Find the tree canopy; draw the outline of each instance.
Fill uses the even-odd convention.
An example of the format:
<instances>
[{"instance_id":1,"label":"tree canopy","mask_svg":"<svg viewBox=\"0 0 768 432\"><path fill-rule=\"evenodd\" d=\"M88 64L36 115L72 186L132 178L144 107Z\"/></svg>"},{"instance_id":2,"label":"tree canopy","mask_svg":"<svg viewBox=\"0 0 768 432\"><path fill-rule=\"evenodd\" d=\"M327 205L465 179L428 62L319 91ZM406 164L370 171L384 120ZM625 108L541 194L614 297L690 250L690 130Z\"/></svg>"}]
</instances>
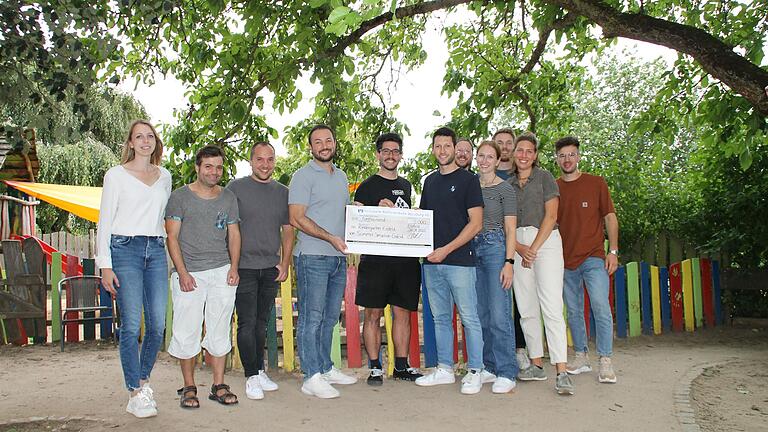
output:
<instances>
[{"instance_id":1,"label":"tree canopy","mask_svg":"<svg viewBox=\"0 0 768 432\"><path fill-rule=\"evenodd\" d=\"M708 2L685 0L518 0L510 1L432 0L307 0L262 2L224 0L64 1L27 2L10 0L0 3L0 97L25 98L50 113L57 102L65 102L87 117L76 129L85 131L95 127L84 100L93 82L117 82L128 76L150 83L157 73L172 74L190 87L187 109L177 112L177 125L164 131L171 148L169 163L178 183L189 181L195 173L188 155L201 144L218 143L230 148L230 162L244 158L250 142L277 137L277 131L267 123L266 112L292 112L305 97L313 97L314 110L309 117L285 130L290 159L281 162L280 173L285 177L306 156L306 126L319 121L335 127L340 147L339 163L349 172L362 172L374 166L367 150L379 132L407 130L408 122L398 119L388 91L402 73L427 64L430 54L421 43L428 26L439 26L450 52L441 81L444 93L457 98L449 122L461 136L485 138L495 127L508 125L537 132L546 144L559 135L589 130L591 142L605 142L606 159L596 158L594 163L612 163L604 166L626 190L626 211L656 217L638 198L643 190L649 206L661 183L648 180L661 177L686 183L689 197L665 197L699 205L738 185L703 176L674 177L687 169L710 169L717 173L737 166L745 181L758 181L762 174L754 165L768 141L768 74L765 57L768 29L768 2L735 0ZM604 61L604 53L620 36L669 48L679 53L673 65L655 74L649 93L633 94L632 88L623 87L624 95L609 95L589 74ZM410 178L421 174L429 156L421 155L405 165ZM314 95L304 95L296 82L307 77L321 89ZM648 166L640 180L632 176L632 156ZM719 235L732 240L744 232L726 234L730 228L721 225ZM623 107L598 102L595 97L623 101ZM751 189L734 209L756 195Z\"/></svg>"}]
</instances>

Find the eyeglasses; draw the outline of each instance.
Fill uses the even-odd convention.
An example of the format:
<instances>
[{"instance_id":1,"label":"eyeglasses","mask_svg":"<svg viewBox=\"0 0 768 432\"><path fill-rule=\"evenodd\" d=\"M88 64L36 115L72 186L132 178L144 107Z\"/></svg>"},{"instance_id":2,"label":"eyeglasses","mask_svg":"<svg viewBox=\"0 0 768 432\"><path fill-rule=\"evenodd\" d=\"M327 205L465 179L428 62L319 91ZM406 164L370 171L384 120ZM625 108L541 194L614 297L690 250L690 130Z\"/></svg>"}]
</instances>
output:
<instances>
[{"instance_id":1,"label":"eyeglasses","mask_svg":"<svg viewBox=\"0 0 768 432\"><path fill-rule=\"evenodd\" d=\"M561 160L568 158L572 159L577 157L580 154L577 152L572 152L568 153L561 153L557 154L557 158Z\"/></svg>"},{"instance_id":2,"label":"eyeglasses","mask_svg":"<svg viewBox=\"0 0 768 432\"><path fill-rule=\"evenodd\" d=\"M397 149L391 149L383 148L378 151L385 156L397 156L401 155L401 150Z\"/></svg>"},{"instance_id":3,"label":"eyeglasses","mask_svg":"<svg viewBox=\"0 0 768 432\"><path fill-rule=\"evenodd\" d=\"M456 154L466 154L470 155L472 154L472 150L456 150Z\"/></svg>"}]
</instances>

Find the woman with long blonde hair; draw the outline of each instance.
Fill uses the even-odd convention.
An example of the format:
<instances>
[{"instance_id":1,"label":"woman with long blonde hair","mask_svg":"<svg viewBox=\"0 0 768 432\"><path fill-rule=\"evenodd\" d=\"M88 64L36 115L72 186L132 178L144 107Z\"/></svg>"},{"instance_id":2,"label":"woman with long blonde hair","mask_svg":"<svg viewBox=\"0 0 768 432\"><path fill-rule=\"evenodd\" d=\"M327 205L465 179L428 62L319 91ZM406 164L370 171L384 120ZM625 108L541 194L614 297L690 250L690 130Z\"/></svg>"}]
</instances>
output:
<instances>
[{"instance_id":1,"label":"woman with long blonde hair","mask_svg":"<svg viewBox=\"0 0 768 432\"><path fill-rule=\"evenodd\" d=\"M116 297L121 319L119 345L120 357L126 386L130 393L126 411L140 418L155 416L157 412L152 390L149 385L149 377L162 342L165 328L165 316L168 294L168 270L165 246L164 212L172 187L171 174L160 165L163 145L154 127L146 120L136 120L131 125L123 148L121 164L109 169L104 177L97 236L97 266L101 269L102 283L105 289ZM138 343L142 310L144 314L145 332L141 348Z\"/></svg>"}]
</instances>

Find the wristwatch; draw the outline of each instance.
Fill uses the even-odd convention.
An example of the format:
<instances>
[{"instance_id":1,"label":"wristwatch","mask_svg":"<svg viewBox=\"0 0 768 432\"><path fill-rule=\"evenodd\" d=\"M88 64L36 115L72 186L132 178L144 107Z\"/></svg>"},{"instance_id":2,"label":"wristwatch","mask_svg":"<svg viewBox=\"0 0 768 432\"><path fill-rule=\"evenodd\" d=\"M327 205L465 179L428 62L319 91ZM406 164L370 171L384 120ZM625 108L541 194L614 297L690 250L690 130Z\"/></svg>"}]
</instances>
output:
<instances>
[{"instance_id":1,"label":"wristwatch","mask_svg":"<svg viewBox=\"0 0 768 432\"><path fill-rule=\"evenodd\" d=\"M617 249L612 249L607 253L617 256L619 255L619 250Z\"/></svg>"},{"instance_id":2,"label":"wristwatch","mask_svg":"<svg viewBox=\"0 0 768 432\"><path fill-rule=\"evenodd\" d=\"M514 265L515 261L514 258L508 258L504 260L506 261L504 262L510 263L510 264Z\"/></svg>"}]
</instances>

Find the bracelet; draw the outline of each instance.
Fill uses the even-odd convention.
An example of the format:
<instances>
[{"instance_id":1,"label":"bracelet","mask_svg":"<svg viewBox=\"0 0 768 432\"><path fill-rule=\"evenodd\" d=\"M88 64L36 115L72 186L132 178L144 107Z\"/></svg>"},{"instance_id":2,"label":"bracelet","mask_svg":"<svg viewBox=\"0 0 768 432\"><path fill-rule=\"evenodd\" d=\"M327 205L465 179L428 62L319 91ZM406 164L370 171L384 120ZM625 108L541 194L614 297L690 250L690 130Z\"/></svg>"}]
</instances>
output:
<instances>
[{"instance_id":1,"label":"bracelet","mask_svg":"<svg viewBox=\"0 0 768 432\"><path fill-rule=\"evenodd\" d=\"M509 258L505 259L505 262L514 265L515 261L514 258Z\"/></svg>"}]
</instances>

